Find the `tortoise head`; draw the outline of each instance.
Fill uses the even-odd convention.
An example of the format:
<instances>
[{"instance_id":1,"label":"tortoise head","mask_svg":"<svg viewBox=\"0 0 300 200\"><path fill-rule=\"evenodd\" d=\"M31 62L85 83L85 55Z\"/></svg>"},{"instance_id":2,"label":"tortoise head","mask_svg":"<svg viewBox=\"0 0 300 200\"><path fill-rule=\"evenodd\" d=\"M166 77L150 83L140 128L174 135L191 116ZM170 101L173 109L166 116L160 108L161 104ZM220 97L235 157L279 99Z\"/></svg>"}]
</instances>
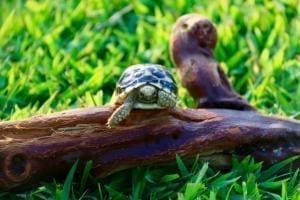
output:
<instances>
[{"instance_id":1,"label":"tortoise head","mask_svg":"<svg viewBox=\"0 0 300 200\"><path fill-rule=\"evenodd\" d=\"M137 99L139 102L146 103L155 103L157 100L157 90L155 86L149 85L144 85L139 88L138 89Z\"/></svg>"}]
</instances>

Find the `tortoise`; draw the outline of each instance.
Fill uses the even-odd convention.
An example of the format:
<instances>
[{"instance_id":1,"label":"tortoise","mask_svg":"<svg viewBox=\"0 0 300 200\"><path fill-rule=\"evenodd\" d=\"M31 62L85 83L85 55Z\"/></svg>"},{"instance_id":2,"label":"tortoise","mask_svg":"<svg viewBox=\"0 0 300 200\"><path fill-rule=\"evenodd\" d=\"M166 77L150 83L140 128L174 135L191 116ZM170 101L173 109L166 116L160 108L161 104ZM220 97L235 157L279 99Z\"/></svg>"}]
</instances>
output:
<instances>
[{"instance_id":1,"label":"tortoise","mask_svg":"<svg viewBox=\"0 0 300 200\"><path fill-rule=\"evenodd\" d=\"M157 109L172 108L176 106L177 100L177 87L174 79L170 72L162 65L154 64L138 64L130 66L124 71L117 83L115 91L116 98L115 104L120 105L112 114L107 121L107 125L109 128L119 123L127 117L130 113L133 108L142 109Z\"/></svg>"}]
</instances>

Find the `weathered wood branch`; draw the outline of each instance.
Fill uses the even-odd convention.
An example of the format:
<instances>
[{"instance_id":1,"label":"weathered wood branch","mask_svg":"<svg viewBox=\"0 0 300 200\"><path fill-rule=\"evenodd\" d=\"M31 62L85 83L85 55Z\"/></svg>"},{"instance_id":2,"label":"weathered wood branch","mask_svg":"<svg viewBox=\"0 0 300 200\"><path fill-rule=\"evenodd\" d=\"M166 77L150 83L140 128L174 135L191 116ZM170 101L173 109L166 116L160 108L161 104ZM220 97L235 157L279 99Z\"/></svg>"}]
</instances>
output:
<instances>
[{"instance_id":1,"label":"weathered wood branch","mask_svg":"<svg viewBox=\"0 0 300 200\"><path fill-rule=\"evenodd\" d=\"M174 62L179 68L182 81L192 95L198 102L198 107L219 109L184 109L178 108L171 110L134 110L127 119L115 128L109 129L104 125L115 107L84 108L46 115L41 115L25 120L0 123L0 190L5 190L28 186L51 177L59 177L66 174L75 160L80 160L79 166L83 166L85 161L92 160L94 164L92 173L98 177L102 177L122 169L140 165L160 163L167 163L174 160L176 153L188 158L199 154L204 159L210 159L214 165L222 166L230 164L230 155L233 153L241 156L250 154L255 158L269 164L300 153L300 122L292 120L276 118L261 115L239 95L232 89L226 77L213 57L212 52L216 42L216 32L212 24L207 20L197 15L188 15L179 19L175 26L170 43L171 51Z\"/></svg>"},{"instance_id":2,"label":"weathered wood branch","mask_svg":"<svg viewBox=\"0 0 300 200\"><path fill-rule=\"evenodd\" d=\"M6 122L0 123L0 189L8 189L37 182L46 178L65 175L75 160L79 159L83 165L86 160L93 160L94 164L93 173L99 177L104 176L125 168L146 164L163 163L174 160L176 154L187 156L194 156L198 154L205 157L220 155L216 163L222 165L230 163L225 155L234 152L238 155L246 155L250 153L255 157L270 163L290 156L299 154L300 132L300 123L292 121L263 116L256 112L250 111L240 111L221 109L182 109L154 111L147 111L135 110L128 119L123 122L122 126L108 130L105 125L107 119L113 108L103 107L82 109L36 117L24 121Z\"/></svg>"},{"instance_id":3,"label":"weathered wood branch","mask_svg":"<svg viewBox=\"0 0 300 200\"><path fill-rule=\"evenodd\" d=\"M217 32L215 27L208 19L197 14L187 14L178 19L172 31L170 42L170 52L174 63L179 69L182 83L198 103L198 108L224 108L240 110L255 110L249 103L233 90L226 76L213 56L213 51L217 41Z\"/></svg>"}]
</instances>

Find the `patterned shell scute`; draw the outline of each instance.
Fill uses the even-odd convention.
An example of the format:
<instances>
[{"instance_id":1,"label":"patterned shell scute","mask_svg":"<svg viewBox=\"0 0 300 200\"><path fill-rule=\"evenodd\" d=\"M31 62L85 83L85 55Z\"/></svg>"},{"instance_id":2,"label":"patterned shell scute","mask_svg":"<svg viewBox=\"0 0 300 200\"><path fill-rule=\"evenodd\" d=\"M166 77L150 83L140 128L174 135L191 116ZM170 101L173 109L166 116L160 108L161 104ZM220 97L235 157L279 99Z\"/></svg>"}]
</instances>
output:
<instances>
[{"instance_id":1,"label":"patterned shell scute","mask_svg":"<svg viewBox=\"0 0 300 200\"><path fill-rule=\"evenodd\" d=\"M150 84L171 94L175 96L177 95L177 87L174 79L170 72L166 70L163 66L154 64L138 64L129 67L126 69L120 78L117 85L117 90L119 94L124 92L127 93L131 92L134 89L146 84Z\"/></svg>"}]
</instances>

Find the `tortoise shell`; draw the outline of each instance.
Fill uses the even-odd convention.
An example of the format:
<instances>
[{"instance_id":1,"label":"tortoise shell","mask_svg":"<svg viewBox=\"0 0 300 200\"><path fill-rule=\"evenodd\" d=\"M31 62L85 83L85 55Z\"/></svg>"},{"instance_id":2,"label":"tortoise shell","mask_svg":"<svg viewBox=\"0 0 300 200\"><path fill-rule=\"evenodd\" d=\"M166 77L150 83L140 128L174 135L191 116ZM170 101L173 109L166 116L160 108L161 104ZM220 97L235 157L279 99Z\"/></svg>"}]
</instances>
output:
<instances>
[{"instance_id":1,"label":"tortoise shell","mask_svg":"<svg viewBox=\"0 0 300 200\"><path fill-rule=\"evenodd\" d=\"M118 81L116 89L116 93L117 97L123 99L122 97L126 96L135 89L141 86L148 84L155 86L155 87L164 91L175 97L177 96L177 87L174 79L170 72L164 67L160 65L154 64L136 64L138 65L133 65L127 68L123 73Z\"/></svg>"}]
</instances>

